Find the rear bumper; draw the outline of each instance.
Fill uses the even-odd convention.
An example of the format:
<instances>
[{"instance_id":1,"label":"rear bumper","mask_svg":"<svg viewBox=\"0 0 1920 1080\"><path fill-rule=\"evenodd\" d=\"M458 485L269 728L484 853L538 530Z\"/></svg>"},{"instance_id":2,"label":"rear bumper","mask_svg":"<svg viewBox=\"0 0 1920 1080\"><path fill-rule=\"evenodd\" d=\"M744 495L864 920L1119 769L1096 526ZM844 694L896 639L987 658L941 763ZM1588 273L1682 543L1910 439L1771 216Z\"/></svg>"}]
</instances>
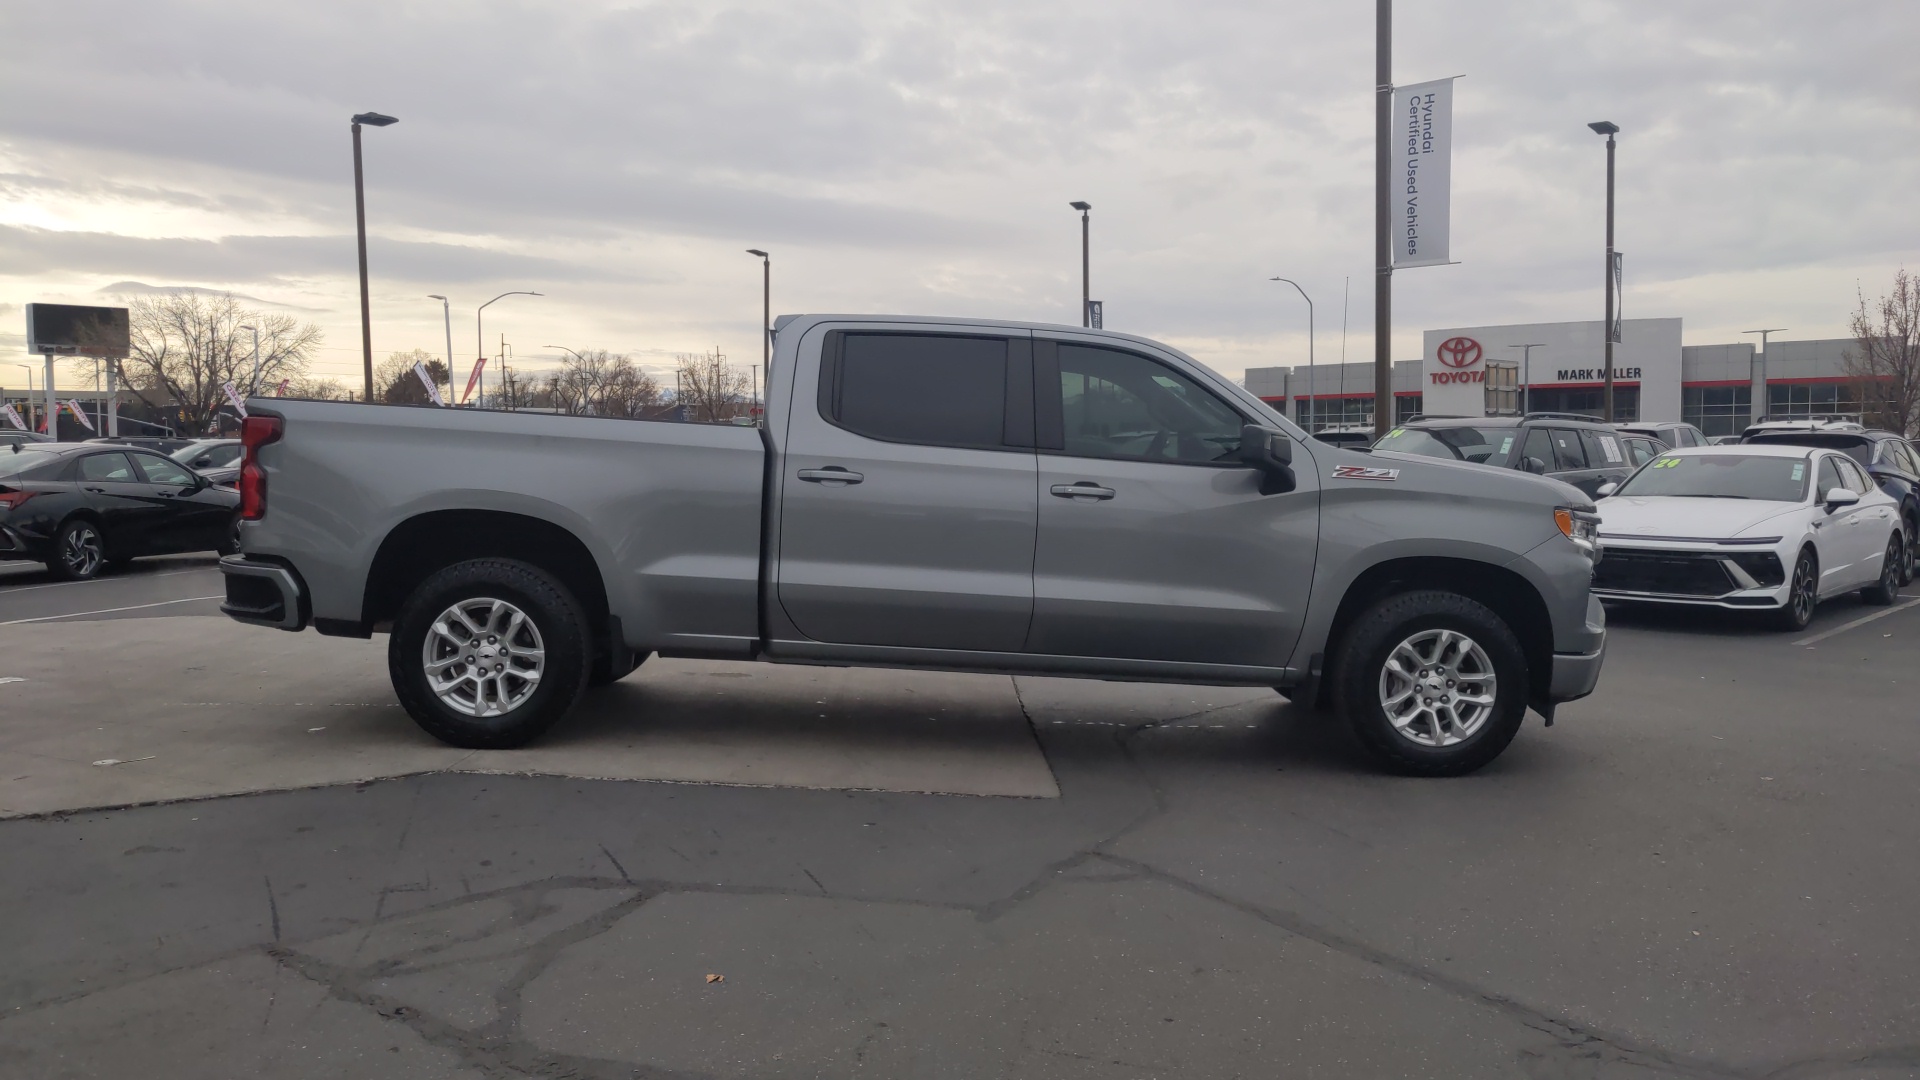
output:
<instances>
[{"instance_id":1,"label":"rear bumper","mask_svg":"<svg viewBox=\"0 0 1920 1080\"><path fill-rule=\"evenodd\" d=\"M254 560L242 555L224 556L219 564L225 583L226 597L221 606L222 612L241 622L293 631L304 629L311 617L310 606L304 585L295 571L286 566Z\"/></svg>"}]
</instances>

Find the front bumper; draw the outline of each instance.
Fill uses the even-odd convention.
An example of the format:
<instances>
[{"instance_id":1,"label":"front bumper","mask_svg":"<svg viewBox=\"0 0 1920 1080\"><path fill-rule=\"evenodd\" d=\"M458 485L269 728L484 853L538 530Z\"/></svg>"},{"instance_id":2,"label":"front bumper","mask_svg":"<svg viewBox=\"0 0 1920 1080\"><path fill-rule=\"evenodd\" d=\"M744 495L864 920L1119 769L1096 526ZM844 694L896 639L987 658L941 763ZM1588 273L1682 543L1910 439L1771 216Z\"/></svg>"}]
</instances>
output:
<instances>
[{"instance_id":1,"label":"front bumper","mask_svg":"<svg viewBox=\"0 0 1920 1080\"><path fill-rule=\"evenodd\" d=\"M1597 686L1605 655L1604 637L1600 648L1589 654L1558 654L1554 655L1548 696L1549 701L1556 704L1579 699L1591 694Z\"/></svg>"},{"instance_id":2,"label":"front bumper","mask_svg":"<svg viewBox=\"0 0 1920 1080\"><path fill-rule=\"evenodd\" d=\"M1794 550L1791 545L1700 544L1630 545L1610 540L1609 555L1617 560L1640 565L1635 572L1618 573L1619 565L1597 572L1592 593L1605 601L1720 608L1730 610L1772 610L1786 605L1790 591L1786 570ZM1739 560L1756 557L1772 559L1758 576Z\"/></svg>"},{"instance_id":3,"label":"front bumper","mask_svg":"<svg viewBox=\"0 0 1920 1080\"><path fill-rule=\"evenodd\" d=\"M293 631L304 629L311 617L310 605L304 585L295 571L284 565L251 559L243 555L224 556L218 563L226 585L226 596L220 611L239 621Z\"/></svg>"}]
</instances>

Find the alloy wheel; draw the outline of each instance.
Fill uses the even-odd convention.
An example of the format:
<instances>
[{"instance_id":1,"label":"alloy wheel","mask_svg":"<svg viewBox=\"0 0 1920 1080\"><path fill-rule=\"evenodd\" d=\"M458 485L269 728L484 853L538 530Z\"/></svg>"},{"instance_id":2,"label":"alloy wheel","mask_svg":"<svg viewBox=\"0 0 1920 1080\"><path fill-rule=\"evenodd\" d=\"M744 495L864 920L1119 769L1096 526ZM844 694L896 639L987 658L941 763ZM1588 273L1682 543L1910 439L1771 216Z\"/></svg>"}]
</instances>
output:
<instances>
[{"instance_id":1,"label":"alloy wheel","mask_svg":"<svg viewBox=\"0 0 1920 1080\"><path fill-rule=\"evenodd\" d=\"M545 648L538 629L524 611L505 600L477 597L454 602L433 621L422 646L422 661L430 689L443 704L461 714L477 717L505 716L526 702L538 687L545 669Z\"/></svg>"},{"instance_id":2,"label":"alloy wheel","mask_svg":"<svg viewBox=\"0 0 1920 1080\"><path fill-rule=\"evenodd\" d=\"M93 526L81 522L69 529L61 546L60 557L67 571L76 578L92 577L101 566L104 556L101 536Z\"/></svg>"},{"instance_id":3,"label":"alloy wheel","mask_svg":"<svg viewBox=\"0 0 1920 1080\"><path fill-rule=\"evenodd\" d=\"M1791 595L1789 599L1796 621L1802 624L1810 620L1815 603L1816 594L1815 571L1811 556L1803 554L1796 564Z\"/></svg>"},{"instance_id":4,"label":"alloy wheel","mask_svg":"<svg viewBox=\"0 0 1920 1080\"><path fill-rule=\"evenodd\" d=\"M1497 698L1497 681L1493 664L1485 650L1469 636L1454 630L1439 628L1417 632L1390 650L1378 679L1379 703L1398 734L1418 745L1435 748L1456 745L1472 737L1492 716Z\"/></svg>"}]
</instances>

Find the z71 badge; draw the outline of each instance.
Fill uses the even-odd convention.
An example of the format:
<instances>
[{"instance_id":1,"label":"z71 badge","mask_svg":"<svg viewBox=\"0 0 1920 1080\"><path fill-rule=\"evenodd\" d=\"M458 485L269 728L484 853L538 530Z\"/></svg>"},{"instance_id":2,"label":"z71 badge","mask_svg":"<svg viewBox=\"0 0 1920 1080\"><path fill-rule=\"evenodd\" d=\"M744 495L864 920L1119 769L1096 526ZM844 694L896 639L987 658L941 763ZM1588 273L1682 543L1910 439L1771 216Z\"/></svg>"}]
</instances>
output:
<instances>
[{"instance_id":1,"label":"z71 badge","mask_svg":"<svg viewBox=\"0 0 1920 1080\"><path fill-rule=\"evenodd\" d=\"M1396 469L1348 465L1336 466L1332 473L1332 478L1337 479L1396 482L1400 471Z\"/></svg>"}]
</instances>

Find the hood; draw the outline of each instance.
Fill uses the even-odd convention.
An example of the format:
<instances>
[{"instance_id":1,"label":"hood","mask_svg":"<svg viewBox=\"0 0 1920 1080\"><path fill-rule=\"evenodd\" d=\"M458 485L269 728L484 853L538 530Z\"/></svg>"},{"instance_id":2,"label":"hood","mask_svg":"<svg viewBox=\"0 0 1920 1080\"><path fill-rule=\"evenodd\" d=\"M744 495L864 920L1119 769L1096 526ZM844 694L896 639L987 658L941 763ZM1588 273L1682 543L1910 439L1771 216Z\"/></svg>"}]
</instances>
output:
<instances>
[{"instance_id":1,"label":"hood","mask_svg":"<svg viewBox=\"0 0 1920 1080\"><path fill-rule=\"evenodd\" d=\"M1771 519L1802 509L1799 504L1778 502L1668 496L1614 496L1598 501L1597 511L1601 518L1600 532L1604 538L1630 539L1636 536L1677 538L1730 539L1755 529Z\"/></svg>"},{"instance_id":2,"label":"hood","mask_svg":"<svg viewBox=\"0 0 1920 1080\"><path fill-rule=\"evenodd\" d=\"M1454 491L1474 497L1496 496L1537 502L1546 506L1563 506L1578 510L1594 510L1594 501L1578 488L1559 480L1514 469L1464 461L1388 451L1331 448L1323 444L1313 450L1322 460L1330 460L1335 464L1356 464L1399 469L1402 480L1431 490Z\"/></svg>"}]
</instances>

